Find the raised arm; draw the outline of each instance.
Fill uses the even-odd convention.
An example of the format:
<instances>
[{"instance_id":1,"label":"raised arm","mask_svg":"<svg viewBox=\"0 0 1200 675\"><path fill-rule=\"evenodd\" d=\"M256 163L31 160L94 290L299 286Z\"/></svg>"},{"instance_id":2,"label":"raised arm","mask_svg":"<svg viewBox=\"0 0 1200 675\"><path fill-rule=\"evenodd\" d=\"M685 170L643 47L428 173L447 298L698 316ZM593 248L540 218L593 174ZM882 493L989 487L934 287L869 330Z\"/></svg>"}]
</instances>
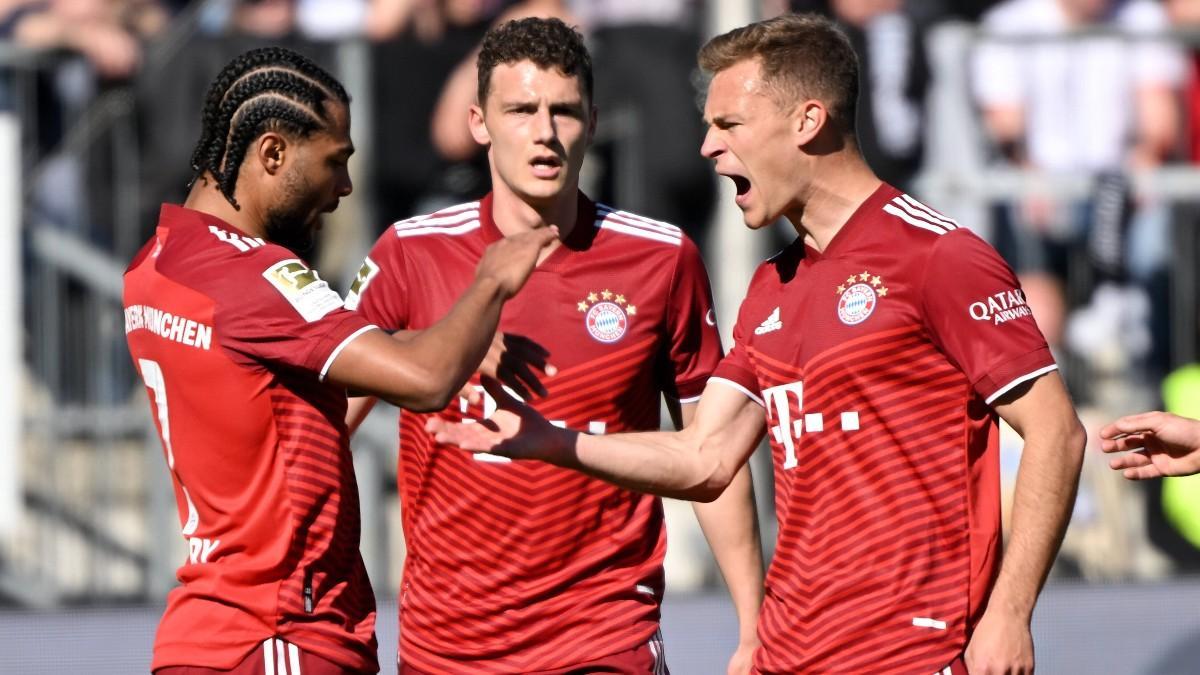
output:
<instances>
[{"instance_id":1,"label":"raised arm","mask_svg":"<svg viewBox=\"0 0 1200 675\"><path fill-rule=\"evenodd\" d=\"M505 238L490 245L477 269L476 279L446 316L430 328L399 339L380 331L371 331L352 341L335 357L326 375L329 379L355 391L377 396L396 405L417 411L437 411L445 407L460 390L488 353L494 339L503 303L518 291L530 274L541 250L557 239L557 232L551 227Z\"/></svg>"},{"instance_id":2,"label":"raised arm","mask_svg":"<svg viewBox=\"0 0 1200 675\"><path fill-rule=\"evenodd\" d=\"M1010 538L1004 552L999 575L989 598L987 608L967 648L966 665L970 673L1033 673L1034 656L1030 625L1033 608L1057 552L1069 520L1077 488L1085 441L1085 435L1061 379L1056 372L1050 372L997 401L995 409L1022 437L1025 442L1016 482Z\"/></svg>"}]
</instances>

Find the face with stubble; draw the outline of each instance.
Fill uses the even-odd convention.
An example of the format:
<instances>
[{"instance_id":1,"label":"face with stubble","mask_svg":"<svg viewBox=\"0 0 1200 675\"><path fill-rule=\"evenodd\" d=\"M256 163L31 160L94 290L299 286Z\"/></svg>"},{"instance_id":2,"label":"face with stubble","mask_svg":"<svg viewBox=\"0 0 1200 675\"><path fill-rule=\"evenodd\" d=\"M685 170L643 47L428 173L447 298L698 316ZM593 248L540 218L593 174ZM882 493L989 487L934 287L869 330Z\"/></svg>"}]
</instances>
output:
<instances>
[{"instance_id":1,"label":"face with stubble","mask_svg":"<svg viewBox=\"0 0 1200 675\"><path fill-rule=\"evenodd\" d=\"M353 188L348 171L348 160L354 149L349 134L349 114L344 105L328 105L330 123L327 128L293 142L275 188L275 196L265 214L266 239L300 254L311 249L323 214L336 210L341 197L348 196Z\"/></svg>"}]
</instances>

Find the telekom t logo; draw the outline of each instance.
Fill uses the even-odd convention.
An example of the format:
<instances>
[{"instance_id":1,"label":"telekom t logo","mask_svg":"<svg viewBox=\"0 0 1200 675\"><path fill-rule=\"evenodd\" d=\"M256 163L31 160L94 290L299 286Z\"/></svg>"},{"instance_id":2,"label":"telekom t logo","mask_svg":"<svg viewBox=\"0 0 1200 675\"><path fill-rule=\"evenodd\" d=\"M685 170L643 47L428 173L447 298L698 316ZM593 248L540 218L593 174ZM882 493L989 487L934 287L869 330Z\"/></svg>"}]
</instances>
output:
<instances>
[{"instance_id":1,"label":"telekom t logo","mask_svg":"<svg viewBox=\"0 0 1200 675\"><path fill-rule=\"evenodd\" d=\"M803 401L803 380L767 388L762 392L769 421L774 424L768 429L777 443L783 446L785 453L782 469L791 469L798 465L795 443L805 432L812 433L824 431L824 415L820 413L805 413ZM858 411L840 412L840 427L842 431L850 432L859 430ZM791 412L793 399L798 413L794 421Z\"/></svg>"}]
</instances>

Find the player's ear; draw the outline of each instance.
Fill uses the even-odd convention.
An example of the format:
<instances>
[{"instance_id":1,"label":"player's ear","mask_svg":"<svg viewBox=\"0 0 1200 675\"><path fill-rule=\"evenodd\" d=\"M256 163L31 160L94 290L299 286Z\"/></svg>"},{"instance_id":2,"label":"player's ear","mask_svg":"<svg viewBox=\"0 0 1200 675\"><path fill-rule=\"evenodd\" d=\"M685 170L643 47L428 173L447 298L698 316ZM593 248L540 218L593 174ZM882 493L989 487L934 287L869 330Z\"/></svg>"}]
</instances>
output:
<instances>
[{"instance_id":1,"label":"player's ear","mask_svg":"<svg viewBox=\"0 0 1200 675\"><path fill-rule=\"evenodd\" d=\"M472 105L469 110L468 115L468 125L472 136L477 143L483 146L489 146L491 142L490 136L485 123L483 109L478 105Z\"/></svg>"},{"instance_id":2,"label":"player's ear","mask_svg":"<svg viewBox=\"0 0 1200 675\"><path fill-rule=\"evenodd\" d=\"M266 132L254 142L254 156L267 174L274 175L282 169L288 152L288 144L286 139L280 134L273 132Z\"/></svg>"},{"instance_id":3,"label":"player's ear","mask_svg":"<svg viewBox=\"0 0 1200 675\"><path fill-rule=\"evenodd\" d=\"M822 131L829 122L828 113L823 103L814 99L810 99L799 104L793 113L791 118L797 146L802 147L806 146L820 135Z\"/></svg>"}]
</instances>

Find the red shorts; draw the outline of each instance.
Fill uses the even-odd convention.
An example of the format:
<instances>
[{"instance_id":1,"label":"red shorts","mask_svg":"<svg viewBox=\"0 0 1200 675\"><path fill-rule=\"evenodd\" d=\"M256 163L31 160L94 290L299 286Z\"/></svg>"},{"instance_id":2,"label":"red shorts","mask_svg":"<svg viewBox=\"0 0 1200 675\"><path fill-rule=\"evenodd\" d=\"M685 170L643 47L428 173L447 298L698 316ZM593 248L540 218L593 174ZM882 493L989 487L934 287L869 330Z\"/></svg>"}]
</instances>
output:
<instances>
[{"instance_id":1,"label":"red shorts","mask_svg":"<svg viewBox=\"0 0 1200 675\"><path fill-rule=\"evenodd\" d=\"M347 669L313 653L307 652L281 638L269 638L262 643L259 648L252 650L240 663L228 670L194 666L169 666L154 671L154 675L372 675L377 671L356 671Z\"/></svg>"},{"instance_id":2,"label":"red shorts","mask_svg":"<svg viewBox=\"0 0 1200 675\"><path fill-rule=\"evenodd\" d=\"M531 671L526 675L588 675L598 673L609 673L627 675L670 675L666 663L661 632L656 632L649 641L635 648L582 663L550 670ZM400 661L398 665L399 675L435 675L417 669ZM468 668L461 672L469 672Z\"/></svg>"}]
</instances>

